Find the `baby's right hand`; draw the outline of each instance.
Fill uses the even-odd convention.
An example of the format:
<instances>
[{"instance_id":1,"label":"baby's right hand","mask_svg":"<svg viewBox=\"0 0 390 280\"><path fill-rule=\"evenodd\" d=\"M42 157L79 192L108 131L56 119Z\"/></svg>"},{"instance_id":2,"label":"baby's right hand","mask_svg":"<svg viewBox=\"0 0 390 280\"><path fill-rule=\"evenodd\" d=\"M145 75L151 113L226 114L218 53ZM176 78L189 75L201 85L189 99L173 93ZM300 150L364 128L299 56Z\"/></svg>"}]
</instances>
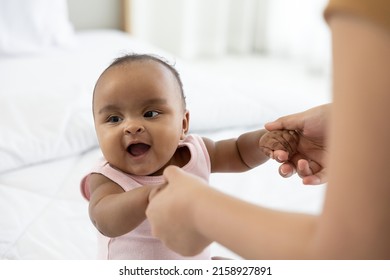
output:
<instances>
[{"instance_id":1,"label":"baby's right hand","mask_svg":"<svg viewBox=\"0 0 390 280\"><path fill-rule=\"evenodd\" d=\"M259 142L259 146L263 153L269 157L278 161L279 162L283 162L288 161L296 152L297 154L297 149L299 141L299 136L297 132L292 130L274 130L276 131L271 131L264 134L261 138Z\"/></svg>"}]
</instances>

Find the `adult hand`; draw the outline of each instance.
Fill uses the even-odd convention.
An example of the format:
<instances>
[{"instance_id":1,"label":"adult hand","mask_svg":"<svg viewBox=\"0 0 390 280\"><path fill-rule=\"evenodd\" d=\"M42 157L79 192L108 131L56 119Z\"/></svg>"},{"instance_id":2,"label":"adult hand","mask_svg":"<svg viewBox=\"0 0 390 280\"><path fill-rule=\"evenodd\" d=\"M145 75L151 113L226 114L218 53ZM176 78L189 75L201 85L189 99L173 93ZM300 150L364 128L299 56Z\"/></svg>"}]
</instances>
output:
<instances>
[{"instance_id":1,"label":"adult hand","mask_svg":"<svg viewBox=\"0 0 390 280\"><path fill-rule=\"evenodd\" d=\"M160 239L167 247L185 256L191 256L200 253L204 248L208 246L211 242L199 233L195 227L195 223L192 219L193 207L200 201L198 198L200 192L207 187L207 183L200 178L186 172L175 166L169 166L164 171L163 175L166 181L166 185L151 192L149 198L149 204L146 210L146 215L151 225L153 235Z\"/></svg>"},{"instance_id":2,"label":"adult hand","mask_svg":"<svg viewBox=\"0 0 390 280\"><path fill-rule=\"evenodd\" d=\"M282 117L272 122L266 124L265 128L270 131L287 129L296 131L299 139L296 152L292 155L283 150L275 150L272 155L277 161L282 163L279 169L279 173L284 177L291 177L296 171L301 178L304 184L311 185L321 184L327 182L326 165L326 155L327 125L330 113L330 104L326 104L308 110L303 112Z\"/></svg>"}]
</instances>

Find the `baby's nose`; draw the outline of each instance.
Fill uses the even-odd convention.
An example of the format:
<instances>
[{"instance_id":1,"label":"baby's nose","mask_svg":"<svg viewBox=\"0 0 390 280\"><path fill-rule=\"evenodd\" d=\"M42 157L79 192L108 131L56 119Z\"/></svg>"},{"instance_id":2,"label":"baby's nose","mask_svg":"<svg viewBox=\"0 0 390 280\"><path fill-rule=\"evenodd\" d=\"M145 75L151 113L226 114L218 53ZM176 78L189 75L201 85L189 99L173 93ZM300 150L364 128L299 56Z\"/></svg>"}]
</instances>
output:
<instances>
[{"instance_id":1,"label":"baby's nose","mask_svg":"<svg viewBox=\"0 0 390 280\"><path fill-rule=\"evenodd\" d=\"M145 129L141 124L132 122L134 123L130 123L126 126L125 131L126 134L138 134L142 133Z\"/></svg>"}]
</instances>

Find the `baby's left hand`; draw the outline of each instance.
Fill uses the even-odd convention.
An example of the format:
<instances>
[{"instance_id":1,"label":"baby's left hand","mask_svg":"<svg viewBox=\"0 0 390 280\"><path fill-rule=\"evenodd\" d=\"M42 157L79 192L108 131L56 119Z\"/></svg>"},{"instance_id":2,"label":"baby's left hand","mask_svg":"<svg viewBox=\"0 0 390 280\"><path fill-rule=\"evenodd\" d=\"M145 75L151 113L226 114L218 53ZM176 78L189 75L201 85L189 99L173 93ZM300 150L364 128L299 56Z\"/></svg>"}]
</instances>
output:
<instances>
[{"instance_id":1,"label":"baby's left hand","mask_svg":"<svg viewBox=\"0 0 390 280\"><path fill-rule=\"evenodd\" d=\"M259 146L262 151L269 157L278 161L279 162L284 162L291 158L297 151L299 140L299 136L297 132L292 130L274 130L276 131L271 131L264 134L261 138L259 142Z\"/></svg>"}]
</instances>

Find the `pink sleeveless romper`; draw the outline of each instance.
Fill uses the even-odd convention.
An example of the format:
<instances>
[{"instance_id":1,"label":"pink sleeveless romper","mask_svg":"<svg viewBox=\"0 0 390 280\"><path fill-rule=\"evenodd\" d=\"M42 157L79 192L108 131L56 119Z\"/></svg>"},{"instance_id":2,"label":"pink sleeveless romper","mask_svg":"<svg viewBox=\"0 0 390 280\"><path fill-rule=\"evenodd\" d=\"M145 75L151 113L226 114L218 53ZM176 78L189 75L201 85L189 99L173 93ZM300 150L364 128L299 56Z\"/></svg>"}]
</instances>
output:
<instances>
[{"instance_id":1,"label":"pink sleeveless romper","mask_svg":"<svg viewBox=\"0 0 390 280\"><path fill-rule=\"evenodd\" d=\"M161 241L151 235L151 230L149 222L145 220L134 230L124 235L114 238L110 238L98 233L98 259L132 259L143 260L150 259L210 259L210 251L208 247L201 253L193 257L184 257L165 247ZM102 174L122 187L124 191L129 191L140 186L158 184L164 183L163 176L136 176L124 173L114 168L106 161L102 160L93 168L89 174L82 179L81 184L81 193L88 201L90 196L88 181L88 176L93 173L97 173ZM194 135L188 135L179 145L179 147L188 147L191 155L191 159L182 169L196 175L208 181L211 169L209 156L205 145L201 137Z\"/></svg>"}]
</instances>

